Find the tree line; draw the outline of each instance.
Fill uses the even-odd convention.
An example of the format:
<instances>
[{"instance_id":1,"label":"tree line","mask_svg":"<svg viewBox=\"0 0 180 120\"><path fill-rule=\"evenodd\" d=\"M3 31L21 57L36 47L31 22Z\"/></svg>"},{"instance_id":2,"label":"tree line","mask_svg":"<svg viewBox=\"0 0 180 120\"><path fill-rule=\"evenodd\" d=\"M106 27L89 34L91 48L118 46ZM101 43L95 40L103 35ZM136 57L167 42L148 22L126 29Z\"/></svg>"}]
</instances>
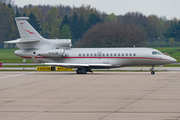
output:
<instances>
[{"instance_id":1,"label":"tree line","mask_svg":"<svg viewBox=\"0 0 180 120\"><path fill-rule=\"evenodd\" d=\"M30 18L28 21L42 36L48 39L71 39L74 47L132 47L133 45L147 47L163 47L180 46L180 20L175 18L168 21L165 17L160 17L153 15L146 16L141 13L137 12L129 12L124 15L120 15L108 14L99 11L95 8L93 8L89 5L83 5L80 7L74 7L59 5L54 6L48 5L37 5L39 6L28 5L21 7L16 6L13 0L0 0L0 49L2 46L3 41L12 40L16 39L20 37L15 23L15 17L21 17L26 16Z\"/></svg>"}]
</instances>

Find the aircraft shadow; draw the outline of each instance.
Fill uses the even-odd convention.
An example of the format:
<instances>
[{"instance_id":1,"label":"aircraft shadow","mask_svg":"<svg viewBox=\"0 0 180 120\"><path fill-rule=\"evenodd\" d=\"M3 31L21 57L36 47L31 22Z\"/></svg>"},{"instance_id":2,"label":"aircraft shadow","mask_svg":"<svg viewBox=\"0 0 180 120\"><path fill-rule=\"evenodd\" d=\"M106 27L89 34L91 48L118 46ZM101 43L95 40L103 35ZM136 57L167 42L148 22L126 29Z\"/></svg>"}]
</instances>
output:
<instances>
[{"instance_id":1,"label":"aircraft shadow","mask_svg":"<svg viewBox=\"0 0 180 120\"><path fill-rule=\"evenodd\" d=\"M87 75L85 76L94 75L92 76L99 75L149 75L147 74L151 75L150 74L149 72L96 72L84 74L76 74L76 72L40 72L38 73L37 71L36 75L72 75L70 76L74 75L72 76L76 75L80 76Z\"/></svg>"}]
</instances>

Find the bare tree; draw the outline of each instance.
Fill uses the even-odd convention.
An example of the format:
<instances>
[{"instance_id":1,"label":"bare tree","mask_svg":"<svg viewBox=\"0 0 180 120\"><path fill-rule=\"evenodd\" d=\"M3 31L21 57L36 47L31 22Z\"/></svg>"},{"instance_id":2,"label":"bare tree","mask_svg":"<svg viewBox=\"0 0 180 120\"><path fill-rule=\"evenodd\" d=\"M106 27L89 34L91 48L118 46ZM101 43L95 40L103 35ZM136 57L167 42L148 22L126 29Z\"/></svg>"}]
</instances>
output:
<instances>
[{"instance_id":1,"label":"bare tree","mask_svg":"<svg viewBox=\"0 0 180 120\"><path fill-rule=\"evenodd\" d=\"M140 46L145 46L146 44L146 35L145 33L139 26L135 25L125 25L120 22L113 22L115 23L110 22L106 22L106 23L97 24L86 32L83 37L81 41L77 44L77 47L132 47L133 45Z\"/></svg>"}]
</instances>

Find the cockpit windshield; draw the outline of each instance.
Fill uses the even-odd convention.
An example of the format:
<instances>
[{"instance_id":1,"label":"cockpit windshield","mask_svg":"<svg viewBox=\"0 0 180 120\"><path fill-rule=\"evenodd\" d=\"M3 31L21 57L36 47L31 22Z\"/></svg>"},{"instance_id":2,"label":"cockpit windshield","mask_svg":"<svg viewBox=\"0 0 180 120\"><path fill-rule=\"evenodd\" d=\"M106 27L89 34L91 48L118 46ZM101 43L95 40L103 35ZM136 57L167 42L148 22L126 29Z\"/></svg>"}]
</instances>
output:
<instances>
[{"instance_id":1,"label":"cockpit windshield","mask_svg":"<svg viewBox=\"0 0 180 120\"><path fill-rule=\"evenodd\" d=\"M163 54L159 51L153 51L152 54L155 55L161 55Z\"/></svg>"}]
</instances>

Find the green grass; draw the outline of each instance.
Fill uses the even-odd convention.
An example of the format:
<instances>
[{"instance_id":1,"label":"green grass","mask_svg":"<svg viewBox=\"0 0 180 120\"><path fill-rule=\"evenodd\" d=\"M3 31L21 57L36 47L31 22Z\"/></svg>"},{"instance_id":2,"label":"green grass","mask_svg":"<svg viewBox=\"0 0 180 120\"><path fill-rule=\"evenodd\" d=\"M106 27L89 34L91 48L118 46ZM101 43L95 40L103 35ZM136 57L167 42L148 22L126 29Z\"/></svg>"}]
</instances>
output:
<instances>
[{"instance_id":1,"label":"green grass","mask_svg":"<svg viewBox=\"0 0 180 120\"><path fill-rule=\"evenodd\" d=\"M7 63L23 63L23 58L19 57L14 54L15 50L19 50L17 49L0 49L0 62ZM25 61L28 63L32 63L32 61L28 60Z\"/></svg>"},{"instance_id":2,"label":"green grass","mask_svg":"<svg viewBox=\"0 0 180 120\"><path fill-rule=\"evenodd\" d=\"M23 62L23 58L19 57L14 54L15 50L19 50L17 49L0 49L0 62L7 63L21 63ZM178 62L180 62L180 48L178 47L166 47L162 48L154 48L160 50L163 54L164 52L167 53L172 57L176 59L177 59ZM33 61L27 60L25 61L28 63L33 63Z\"/></svg>"}]
</instances>

